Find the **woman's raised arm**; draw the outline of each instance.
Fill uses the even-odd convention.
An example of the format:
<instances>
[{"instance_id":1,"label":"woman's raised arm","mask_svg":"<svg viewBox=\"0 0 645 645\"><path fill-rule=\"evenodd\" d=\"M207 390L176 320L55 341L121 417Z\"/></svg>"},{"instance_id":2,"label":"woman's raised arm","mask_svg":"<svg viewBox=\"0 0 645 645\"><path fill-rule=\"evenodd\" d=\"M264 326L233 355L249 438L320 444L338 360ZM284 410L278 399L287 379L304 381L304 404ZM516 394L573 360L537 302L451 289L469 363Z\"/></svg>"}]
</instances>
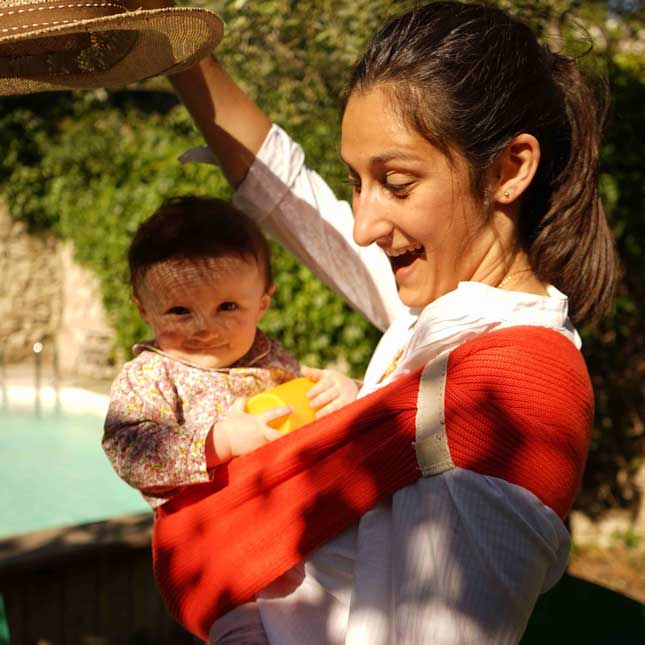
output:
<instances>
[{"instance_id":1,"label":"woman's raised arm","mask_svg":"<svg viewBox=\"0 0 645 645\"><path fill-rule=\"evenodd\" d=\"M245 177L271 126L271 120L240 88L213 56L209 56L196 65L169 78L203 135L207 144L216 157L229 183L236 189ZM174 6L173 0L125 0L129 10L154 9Z\"/></svg>"},{"instance_id":2,"label":"woman's raised arm","mask_svg":"<svg viewBox=\"0 0 645 645\"><path fill-rule=\"evenodd\" d=\"M388 259L377 246L360 247L353 241L352 230L354 221L350 205L337 198L325 181L306 166L302 149L277 127L272 130L271 120L240 88L213 56L208 56L197 65L168 77L199 128L229 183L238 190L235 203L324 282L382 331L405 310L400 302ZM173 6L172 0L126 0L129 9L153 9ZM261 150L263 145L268 147L263 160ZM259 153L260 163L253 165Z\"/></svg>"},{"instance_id":3,"label":"woman's raised arm","mask_svg":"<svg viewBox=\"0 0 645 645\"><path fill-rule=\"evenodd\" d=\"M240 88L213 56L209 56L192 68L169 77L174 87L192 116L195 123L202 133L206 142L216 158L229 183L235 188L241 184L256 156L271 126L271 121L267 116Z\"/></svg>"}]
</instances>

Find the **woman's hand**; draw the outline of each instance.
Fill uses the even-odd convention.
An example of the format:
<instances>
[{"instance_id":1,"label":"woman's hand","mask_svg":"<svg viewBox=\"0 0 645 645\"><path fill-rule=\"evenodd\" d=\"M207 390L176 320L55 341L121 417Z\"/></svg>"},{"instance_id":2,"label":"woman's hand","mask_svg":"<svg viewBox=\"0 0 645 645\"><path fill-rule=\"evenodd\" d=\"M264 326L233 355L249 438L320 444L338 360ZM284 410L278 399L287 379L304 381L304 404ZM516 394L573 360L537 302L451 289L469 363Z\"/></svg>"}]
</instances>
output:
<instances>
[{"instance_id":1,"label":"woman's hand","mask_svg":"<svg viewBox=\"0 0 645 645\"><path fill-rule=\"evenodd\" d=\"M354 401L358 392L359 388L355 381L338 371L331 369L320 369L303 366L301 370L303 375L316 382L315 386L311 388L307 394L311 407L316 410L316 418L324 416Z\"/></svg>"},{"instance_id":2,"label":"woman's hand","mask_svg":"<svg viewBox=\"0 0 645 645\"><path fill-rule=\"evenodd\" d=\"M231 458L251 452L267 443L283 436L279 431L267 425L271 421L287 415L294 411L288 406L276 407L258 414L250 414L245 411L246 400L238 397L227 414L215 424L208 436L206 448L207 465L211 467L230 460Z\"/></svg>"}]
</instances>

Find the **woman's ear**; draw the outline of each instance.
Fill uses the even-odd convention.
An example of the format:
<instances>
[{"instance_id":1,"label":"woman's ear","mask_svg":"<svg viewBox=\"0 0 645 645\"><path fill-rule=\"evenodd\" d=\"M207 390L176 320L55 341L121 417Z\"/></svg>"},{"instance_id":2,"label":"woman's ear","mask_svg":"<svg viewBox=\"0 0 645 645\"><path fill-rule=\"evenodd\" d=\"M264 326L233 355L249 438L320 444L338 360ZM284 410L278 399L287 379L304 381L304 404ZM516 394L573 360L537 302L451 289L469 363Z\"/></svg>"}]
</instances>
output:
<instances>
[{"instance_id":1,"label":"woman's ear","mask_svg":"<svg viewBox=\"0 0 645 645\"><path fill-rule=\"evenodd\" d=\"M524 133L515 136L498 158L494 167L495 174L493 178L493 198L500 204L512 204L525 192L536 174L540 159L540 146L538 140L532 135Z\"/></svg>"}]
</instances>

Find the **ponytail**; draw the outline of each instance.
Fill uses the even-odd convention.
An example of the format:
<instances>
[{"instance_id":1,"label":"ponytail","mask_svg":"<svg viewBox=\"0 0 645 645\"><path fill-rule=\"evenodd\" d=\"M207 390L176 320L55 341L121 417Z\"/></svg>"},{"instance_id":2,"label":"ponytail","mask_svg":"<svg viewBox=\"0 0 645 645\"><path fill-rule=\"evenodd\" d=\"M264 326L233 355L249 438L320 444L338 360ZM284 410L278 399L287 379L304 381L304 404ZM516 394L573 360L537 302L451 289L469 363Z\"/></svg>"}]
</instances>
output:
<instances>
[{"instance_id":1,"label":"ponytail","mask_svg":"<svg viewBox=\"0 0 645 645\"><path fill-rule=\"evenodd\" d=\"M552 60L553 78L562 95L564 106L564 121L562 129L553 139L552 162L546 166L553 172L559 161L563 166L557 174L536 179L536 188L546 179L550 179L549 199L545 213L537 225L527 249L532 267L542 281L553 284L568 295L571 318L577 323L596 324L610 306L618 274L618 263L612 234L607 222L598 191L598 177L600 130L600 115L596 100L573 59L556 54L549 54Z\"/></svg>"}]
</instances>

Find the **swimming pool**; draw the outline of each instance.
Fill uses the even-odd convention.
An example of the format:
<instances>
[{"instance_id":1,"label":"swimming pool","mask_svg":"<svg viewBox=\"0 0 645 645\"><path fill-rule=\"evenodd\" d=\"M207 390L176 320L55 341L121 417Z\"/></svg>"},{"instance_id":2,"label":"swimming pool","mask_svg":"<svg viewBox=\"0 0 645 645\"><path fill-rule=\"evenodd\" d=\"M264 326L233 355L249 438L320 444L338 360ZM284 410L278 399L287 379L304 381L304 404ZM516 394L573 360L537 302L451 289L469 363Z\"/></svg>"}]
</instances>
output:
<instances>
[{"instance_id":1,"label":"swimming pool","mask_svg":"<svg viewBox=\"0 0 645 645\"><path fill-rule=\"evenodd\" d=\"M77 388L66 388L56 392L42 390L37 401L33 388L15 388L5 388L0 411L0 537L52 528L102 520L115 515L149 512L149 508L138 492L128 486L116 476L100 445L107 397Z\"/></svg>"}]
</instances>

